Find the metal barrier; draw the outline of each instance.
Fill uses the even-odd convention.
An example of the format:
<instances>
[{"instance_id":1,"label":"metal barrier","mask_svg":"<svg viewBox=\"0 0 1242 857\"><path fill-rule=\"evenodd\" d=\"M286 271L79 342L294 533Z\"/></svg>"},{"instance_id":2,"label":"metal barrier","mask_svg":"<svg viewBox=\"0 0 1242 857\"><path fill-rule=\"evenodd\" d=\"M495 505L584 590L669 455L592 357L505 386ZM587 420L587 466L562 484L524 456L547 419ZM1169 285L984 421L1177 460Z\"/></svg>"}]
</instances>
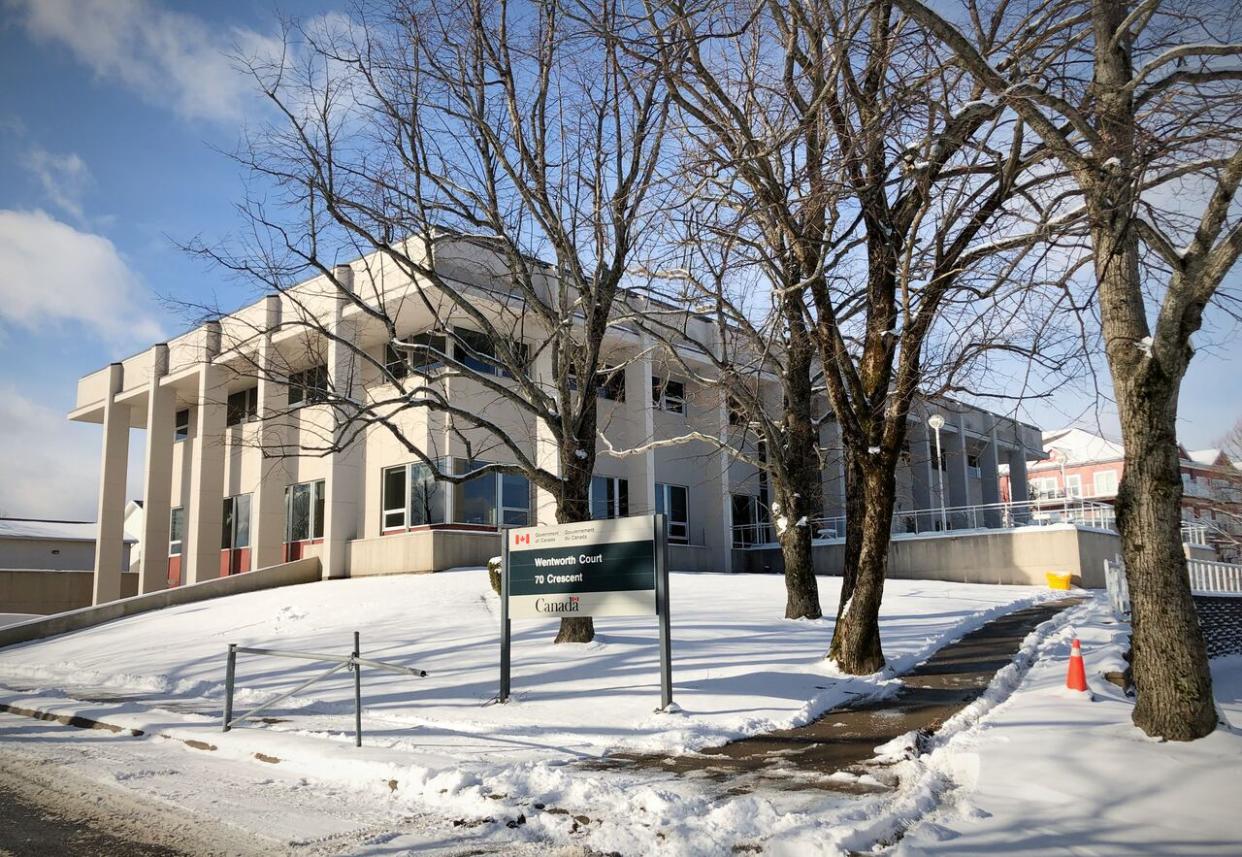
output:
<instances>
[{"instance_id":1,"label":"metal barrier","mask_svg":"<svg viewBox=\"0 0 1242 857\"><path fill-rule=\"evenodd\" d=\"M1187 565L1191 591L1197 594L1242 594L1242 565L1194 559L1187 559ZM1104 561L1105 579L1110 602L1115 615L1122 620L1130 617L1130 598L1124 563L1121 557Z\"/></svg>"},{"instance_id":2,"label":"metal barrier","mask_svg":"<svg viewBox=\"0 0 1242 857\"><path fill-rule=\"evenodd\" d=\"M266 649L240 646L232 643L228 646L226 666L226 694L222 730L227 733L235 725L293 696L305 688L342 670L348 670L354 672L355 729L355 745L360 747L362 737L361 708L361 665L394 673L422 677L428 676L426 671L360 657L360 643L359 632L355 631L352 653L345 656L321 653ZM310 678L293 689L277 696L241 715L233 718L233 706L237 653L272 656L331 663L336 664L326 671Z\"/></svg>"}]
</instances>

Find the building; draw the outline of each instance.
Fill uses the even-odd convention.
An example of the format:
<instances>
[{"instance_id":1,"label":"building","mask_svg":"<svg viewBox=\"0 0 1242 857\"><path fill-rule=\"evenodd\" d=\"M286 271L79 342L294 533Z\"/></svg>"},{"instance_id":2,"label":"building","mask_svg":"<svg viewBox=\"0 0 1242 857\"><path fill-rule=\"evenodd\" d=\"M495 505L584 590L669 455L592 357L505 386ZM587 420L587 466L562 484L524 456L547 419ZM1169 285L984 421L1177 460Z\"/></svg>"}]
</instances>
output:
<instances>
[{"instance_id":1,"label":"building","mask_svg":"<svg viewBox=\"0 0 1242 857\"><path fill-rule=\"evenodd\" d=\"M375 425L344 448L325 449L323 439L334 437L333 414L315 395L318 388L379 402L395 391L378 368L394 361L387 330L320 277L82 377L70 418L103 426L95 596L98 602L117 598L129 430L146 431L140 588L143 592L318 555L326 577L437 570L480 563L499 552L499 528L554 521L552 502L521 477L491 474L456 485L429 480L427 471L388 430ZM697 440L623 456L600 452L590 502L596 517L661 512L667 516L671 569L730 571L734 553L771 540L764 474L717 446ZM1039 429L951 401L921 405L911 422L908 452L899 476L898 526L910 531L967 526L964 507L989 506L976 526L1001 525L998 471L1005 465L1021 480L1027 458L1039 456ZM599 427L613 449L626 450L693 431L729 441L740 433L717 389L695 387L638 329L616 327L601 345L608 363L622 368L601 393ZM470 337L469 319L436 295L432 284L413 282L374 255L336 270L337 280L392 308L398 336L426 336L447 348L439 331L447 325L464 338ZM430 364L404 367L465 408L482 409L543 466L555 467L556 457L540 427L471 378ZM419 409L399 414L400 429L445 466L466 474L471 460L513 463L510 450L451 424L444 415ZM480 313L512 312L513 293L502 286L492 252L465 240L437 248L437 269L468 285ZM845 493L835 425L828 421L822 438L827 451L821 537L839 536ZM932 410L943 413L941 472L934 478L933 436L925 421ZM686 315L696 343L711 343L714 329L709 321ZM528 347L546 339L533 318L522 317L520 337ZM530 370L536 383L552 374L544 348ZM712 365L699 345L687 346L678 359ZM514 383L499 372L494 383ZM490 348L475 336L473 348Z\"/></svg>"},{"instance_id":2,"label":"building","mask_svg":"<svg viewBox=\"0 0 1242 857\"><path fill-rule=\"evenodd\" d=\"M90 522L9 518L0 518L0 613L46 614L88 606L92 603L92 588L96 549L96 523ZM122 594L131 595L137 591L137 575L125 574L118 581ZM128 571L132 540L123 536L120 546L121 567Z\"/></svg>"},{"instance_id":3,"label":"building","mask_svg":"<svg viewBox=\"0 0 1242 857\"><path fill-rule=\"evenodd\" d=\"M1113 507L1124 468L1124 448L1120 443L1078 428L1067 428L1043 433L1044 447L1049 456L1046 460L1027 462L1027 498L1040 513L1053 516L1068 502L1082 501ZM1211 545L1224 560L1237 560L1242 542L1242 471L1219 449L1191 451L1179 445L1183 491L1182 514L1186 538L1191 544ZM1002 476L1002 492L1007 498L1014 496L1007 479ZM1110 516L1108 526L1115 525Z\"/></svg>"}]
</instances>

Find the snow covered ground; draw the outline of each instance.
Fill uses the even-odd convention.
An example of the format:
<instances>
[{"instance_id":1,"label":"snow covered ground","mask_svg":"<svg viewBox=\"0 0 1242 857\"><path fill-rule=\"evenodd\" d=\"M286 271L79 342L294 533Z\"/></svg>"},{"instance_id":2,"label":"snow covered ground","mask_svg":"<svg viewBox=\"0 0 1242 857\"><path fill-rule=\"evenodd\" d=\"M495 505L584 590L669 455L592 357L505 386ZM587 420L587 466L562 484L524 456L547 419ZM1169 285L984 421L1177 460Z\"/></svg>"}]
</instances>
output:
<instances>
[{"instance_id":1,"label":"snow covered ground","mask_svg":"<svg viewBox=\"0 0 1242 857\"><path fill-rule=\"evenodd\" d=\"M627 854L722 855L759 847L771 854L837 854L887 843L906 853L993 853L1012 840L1034 852L1058 846L1057 817L1070 818L1067 838L1103 814L1114 838L1087 838L1085 853L1126 852L1093 846L1175 842L1177 828L1193 826L1207 853L1235 836L1222 800L1237 802L1242 738L1226 731L1189 747L1153 744L1128 725L1129 703L1099 676L1115 663L1126 627L1109 623L1100 599L1039 628L985 696L944 727L931 754L906 760L902 740L887 748L903 781L896 791L865 796L799 791L729 795L710 782L649 771L590 770L571 763L618 749L679 753L735 737L806 722L833 705L893 688L892 675L841 678L823 660L832 622L783 621L783 581L769 576L672 575L675 714L658 714L656 622L643 619L601 619L596 644L556 648L553 623L515 623L513 683L516 701L497 706L498 603L480 570L444 574L324 582L179 607L0 652L0 701L144 730L142 738L122 738L34 723L0 722L0 750L34 758L51 754L88 778L224 819L299 853L455 853L459 848L535 853L552 846ZM271 713L279 722L218 731L226 643L345 653L360 629L364 655L427 669L425 680L366 671L363 678L365 747L352 746L352 677L333 677ZM993 616L1059 594L1037 589L892 580L887 587L881 632L892 667L902 671ZM290 687L322 666L246 655L238 661L239 710ZM1070 622L1084 638L1095 702L1065 698L1061 692ZM1242 662L1221 666L1224 706L1242 723ZM822 603L836 604L838 579L820 578ZM1135 753L1152 777L1117 772ZM1169 779L1186 791L1185 800L1160 800Z\"/></svg>"}]
</instances>

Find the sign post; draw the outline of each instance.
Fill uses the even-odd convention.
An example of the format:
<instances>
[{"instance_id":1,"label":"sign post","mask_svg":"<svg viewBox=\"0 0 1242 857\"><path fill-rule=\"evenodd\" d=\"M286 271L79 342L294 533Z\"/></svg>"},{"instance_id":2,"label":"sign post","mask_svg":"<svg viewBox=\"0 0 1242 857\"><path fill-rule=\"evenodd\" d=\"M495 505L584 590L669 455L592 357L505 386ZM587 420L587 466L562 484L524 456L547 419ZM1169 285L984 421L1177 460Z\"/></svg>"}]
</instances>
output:
<instances>
[{"instance_id":1,"label":"sign post","mask_svg":"<svg viewBox=\"0 0 1242 857\"><path fill-rule=\"evenodd\" d=\"M543 527L514 528L506 531L502 552L500 702L507 702L511 692L511 619L553 619L577 617L656 615L659 625L661 696L661 711L672 706L671 652L666 533L663 515L610 519Z\"/></svg>"}]
</instances>

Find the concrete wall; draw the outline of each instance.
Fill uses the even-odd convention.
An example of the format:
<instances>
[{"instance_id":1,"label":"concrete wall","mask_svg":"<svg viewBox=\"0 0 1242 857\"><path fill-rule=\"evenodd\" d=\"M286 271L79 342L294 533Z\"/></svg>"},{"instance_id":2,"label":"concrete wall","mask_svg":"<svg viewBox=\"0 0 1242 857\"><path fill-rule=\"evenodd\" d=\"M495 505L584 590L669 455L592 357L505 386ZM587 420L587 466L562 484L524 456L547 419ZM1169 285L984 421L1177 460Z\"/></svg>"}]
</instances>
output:
<instances>
[{"instance_id":1,"label":"concrete wall","mask_svg":"<svg viewBox=\"0 0 1242 857\"><path fill-rule=\"evenodd\" d=\"M1046 572L1071 573L1075 584L1089 588L1104 587L1103 561L1121 551L1119 537L1114 533L1067 526L1050 526L1009 530L983 530L945 535L896 536L890 545L888 577L899 579L927 579L974 583L1030 585L1046 585ZM783 566L779 550L773 549L735 550L735 569L747 571L781 573ZM844 562L844 543L836 541L815 545L814 561L817 574L841 575Z\"/></svg>"},{"instance_id":2,"label":"concrete wall","mask_svg":"<svg viewBox=\"0 0 1242 857\"><path fill-rule=\"evenodd\" d=\"M319 558L310 558L250 572L122 599L95 606L58 613L43 619L38 619L0 628L0 647L43 638L91 627L128 616L168 607L220 597L282 586L318 581L321 576ZM124 574L122 580L137 576Z\"/></svg>"},{"instance_id":3,"label":"concrete wall","mask_svg":"<svg viewBox=\"0 0 1242 857\"><path fill-rule=\"evenodd\" d=\"M94 568L95 546L94 541L17 538L0 538L0 569L33 569L90 570ZM124 549L128 553L128 544Z\"/></svg>"},{"instance_id":4,"label":"concrete wall","mask_svg":"<svg viewBox=\"0 0 1242 857\"><path fill-rule=\"evenodd\" d=\"M489 558L501 554L500 533L441 529L397 533L373 538L354 540L348 544L348 563L352 577L405 573L424 573L464 566L484 566Z\"/></svg>"},{"instance_id":5,"label":"concrete wall","mask_svg":"<svg viewBox=\"0 0 1242 857\"><path fill-rule=\"evenodd\" d=\"M92 603L93 587L93 572L88 570L0 569L0 612L43 614L51 614L86 607ZM124 573L121 577L122 598L137 594L138 574Z\"/></svg>"}]
</instances>

